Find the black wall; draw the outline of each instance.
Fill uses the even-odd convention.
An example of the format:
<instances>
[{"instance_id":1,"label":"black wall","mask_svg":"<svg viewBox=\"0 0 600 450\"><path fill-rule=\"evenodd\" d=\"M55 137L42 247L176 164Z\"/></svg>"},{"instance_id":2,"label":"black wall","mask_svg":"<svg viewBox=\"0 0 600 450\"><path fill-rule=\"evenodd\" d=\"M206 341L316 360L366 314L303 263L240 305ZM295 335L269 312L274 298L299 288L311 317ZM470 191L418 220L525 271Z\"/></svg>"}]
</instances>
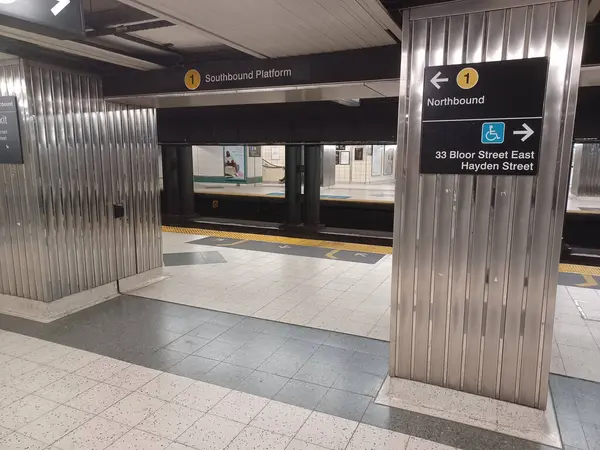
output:
<instances>
[{"instance_id":1,"label":"black wall","mask_svg":"<svg viewBox=\"0 0 600 450\"><path fill-rule=\"evenodd\" d=\"M233 143L306 143L363 142L367 141L396 143L398 103L398 98L362 100L359 107L345 106L329 101L314 102L228 106L192 108L158 109L158 139L162 143L220 144Z\"/></svg>"},{"instance_id":2,"label":"black wall","mask_svg":"<svg viewBox=\"0 0 600 450\"><path fill-rule=\"evenodd\" d=\"M600 138L600 87L595 86L591 87L580 88L578 95L578 99L575 123L574 139L595 139Z\"/></svg>"},{"instance_id":3,"label":"black wall","mask_svg":"<svg viewBox=\"0 0 600 450\"><path fill-rule=\"evenodd\" d=\"M183 143L196 144L259 143L305 143L396 142L398 105L397 98L362 100L360 107L350 107L331 102L318 102L248 105L194 108L158 109L158 133L159 141L166 144ZM600 138L600 87L580 88L575 123L574 139Z\"/></svg>"}]
</instances>

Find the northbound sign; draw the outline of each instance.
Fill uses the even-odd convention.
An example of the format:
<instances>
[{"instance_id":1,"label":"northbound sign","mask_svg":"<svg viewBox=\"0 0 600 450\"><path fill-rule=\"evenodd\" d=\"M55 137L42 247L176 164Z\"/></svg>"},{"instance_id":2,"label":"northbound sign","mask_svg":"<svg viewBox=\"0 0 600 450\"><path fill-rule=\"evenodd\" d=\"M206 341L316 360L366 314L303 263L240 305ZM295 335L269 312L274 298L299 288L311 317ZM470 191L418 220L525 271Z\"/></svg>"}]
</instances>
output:
<instances>
[{"instance_id":1,"label":"northbound sign","mask_svg":"<svg viewBox=\"0 0 600 450\"><path fill-rule=\"evenodd\" d=\"M514 175L537 175L548 64L547 58L528 59L474 64L429 67L425 68L420 165L420 173L433 174Z\"/></svg>"}]
</instances>

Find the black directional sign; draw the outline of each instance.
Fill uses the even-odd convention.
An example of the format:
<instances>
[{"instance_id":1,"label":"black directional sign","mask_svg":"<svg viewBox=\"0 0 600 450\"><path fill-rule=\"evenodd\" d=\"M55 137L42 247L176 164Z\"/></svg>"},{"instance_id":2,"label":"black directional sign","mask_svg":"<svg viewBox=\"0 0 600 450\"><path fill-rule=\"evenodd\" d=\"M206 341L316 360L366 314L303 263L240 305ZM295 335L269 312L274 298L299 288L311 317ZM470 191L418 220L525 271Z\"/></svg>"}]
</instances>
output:
<instances>
[{"instance_id":1,"label":"black directional sign","mask_svg":"<svg viewBox=\"0 0 600 450\"><path fill-rule=\"evenodd\" d=\"M65 39L85 36L82 5L81 0L0 0L0 25L23 29L35 33Z\"/></svg>"},{"instance_id":2,"label":"black directional sign","mask_svg":"<svg viewBox=\"0 0 600 450\"><path fill-rule=\"evenodd\" d=\"M17 101L16 97L10 96L0 96L0 164L23 164L23 159L17 109Z\"/></svg>"},{"instance_id":3,"label":"black directional sign","mask_svg":"<svg viewBox=\"0 0 600 450\"><path fill-rule=\"evenodd\" d=\"M425 68L424 79L420 171L426 174L522 175L537 175L548 64L547 57L520 60L445 66L434 66Z\"/></svg>"}]
</instances>

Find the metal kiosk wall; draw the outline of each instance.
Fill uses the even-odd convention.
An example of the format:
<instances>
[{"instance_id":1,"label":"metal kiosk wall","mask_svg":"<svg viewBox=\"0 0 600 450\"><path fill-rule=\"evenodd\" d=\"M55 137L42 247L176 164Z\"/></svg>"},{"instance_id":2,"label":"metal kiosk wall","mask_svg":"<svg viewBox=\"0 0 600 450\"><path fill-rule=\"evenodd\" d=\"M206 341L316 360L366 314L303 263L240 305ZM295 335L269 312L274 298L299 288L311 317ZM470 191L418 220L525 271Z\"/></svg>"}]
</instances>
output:
<instances>
[{"instance_id":1,"label":"metal kiosk wall","mask_svg":"<svg viewBox=\"0 0 600 450\"><path fill-rule=\"evenodd\" d=\"M397 173L393 265L390 375L447 387L543 409L546 405L561 234L566 198L570 156L587 2L577 1L552 2L519 0L470 0L409 9L404 14L400 88ZM545 92L537 175L420 174L423 102L426 67L532 58L548 57L547 88Z\"/></svg>"}]
</instances>

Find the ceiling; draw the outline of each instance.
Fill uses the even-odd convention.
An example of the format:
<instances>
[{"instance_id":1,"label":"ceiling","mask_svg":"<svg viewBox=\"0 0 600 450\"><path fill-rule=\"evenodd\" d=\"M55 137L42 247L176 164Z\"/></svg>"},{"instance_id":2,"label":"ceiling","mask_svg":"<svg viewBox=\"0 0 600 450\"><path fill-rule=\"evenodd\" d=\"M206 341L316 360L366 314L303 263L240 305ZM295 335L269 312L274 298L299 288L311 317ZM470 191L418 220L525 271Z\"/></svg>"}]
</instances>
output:
<instances>
[{"instance_id":1,"label":"ceiling","mask_svg":"<svg viewBox=\"0 0 600 450\"><path fill-rule=\"evenodd\" d=\"M82 58L138 70L149 70L200 61L248 58L271 58L328 52L388 45L399 41L401 35L395 0L111 0L82 0L87 35L78 40L67 41L35 34L29 31L0 27L0 36ZM1 46L0 51L9 51L11 46Z\"/></svg>"},{"instance_id":2,"label":"ceiling","mask_svg":"<svg viewBox=\"0 0 600 450\"><path fill-rule=\"evenodd\" d=\"M436 0L81 0L84 8L86 36L78 40L65 41L12 28L0 27L0 35L8 39L0 39L0 51L25 56L17 52L27 48L36 49L33 53L39 55L41 49L80 60L82 66L110 72L124 67L139 70L151 70L189 63L229 59L258 58L271 58L329 52L387 45L399 41L401 37L401 9L436 2ZM588 19L595 26L600 26L600 0L589 0Z\"/></svg>"}]
</instances>

